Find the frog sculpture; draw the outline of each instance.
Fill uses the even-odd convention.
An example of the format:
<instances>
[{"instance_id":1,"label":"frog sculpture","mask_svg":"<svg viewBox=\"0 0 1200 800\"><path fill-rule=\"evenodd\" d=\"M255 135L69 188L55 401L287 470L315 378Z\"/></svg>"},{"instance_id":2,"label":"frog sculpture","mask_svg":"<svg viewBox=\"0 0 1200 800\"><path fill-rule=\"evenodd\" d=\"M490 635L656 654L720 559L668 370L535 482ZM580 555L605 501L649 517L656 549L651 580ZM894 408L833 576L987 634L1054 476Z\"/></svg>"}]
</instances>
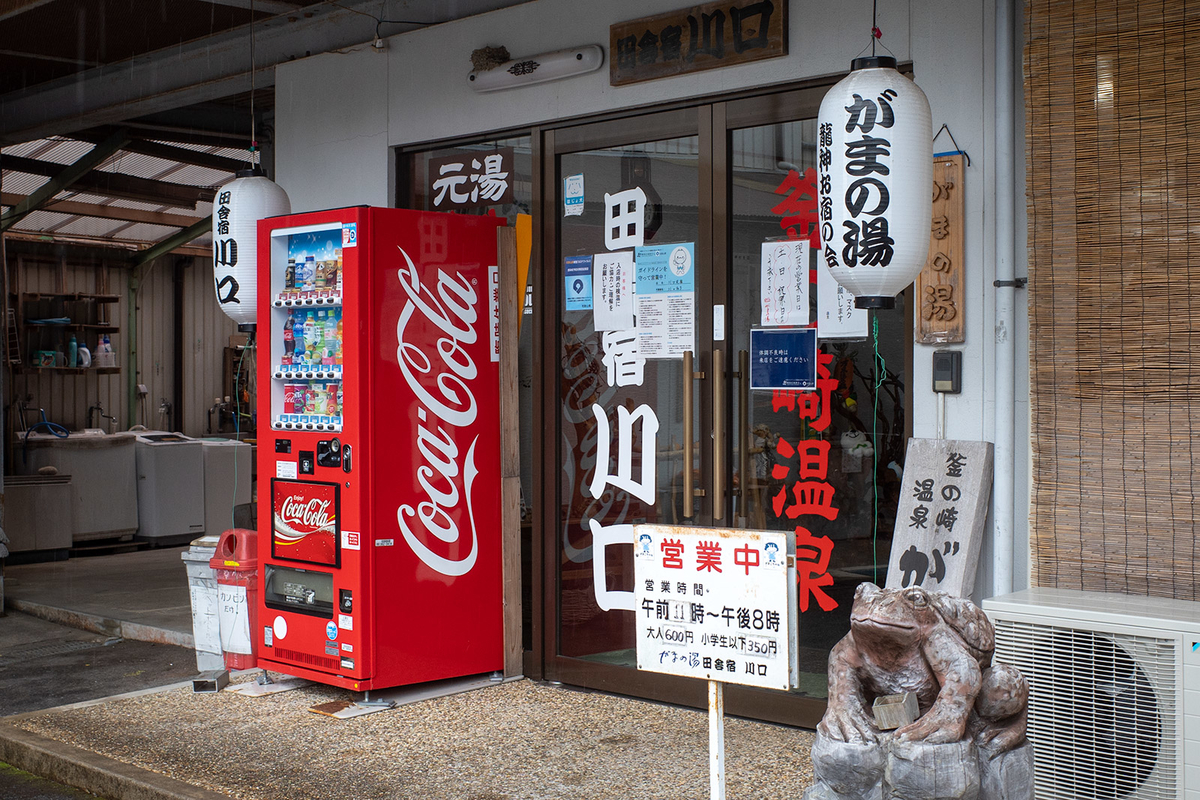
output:
<instances>
[{"instance_id":1,"label":"frog sculpture","mask_svg":"<svg viewBox=\"0 0 1200 800\"><path fill-rule=\"evenodd\" d=\"M947 797L1016 799L1032 795L1032 755L1025 738L1028 685L1018 670L992 662L995 640L994 629L985 614L968 600L919 588L883 589L867 582L858 587L851 613L851 631L834 647L829 660L829 704L820 725L813 755L818 784L808 797L877 797L897 793L895 784L885 793L879 784L905 771L894 765L896 758L924 760L922 770L910 770L915 776L935 765L956 773L959 780L942 780L939 787L961 786ZM882 731L873 719L872 705L876 698L914 693L920 713L916 720L893 731ZM852 781L839 777L847 768L854 772ZM1028 766L1028 787L1010 787L1011 782L1025 783ZM1016 749L1021 755L1008 759L1004 755ZM915 790L907 785L906 796Z\"/></svg>"}]
</instances>

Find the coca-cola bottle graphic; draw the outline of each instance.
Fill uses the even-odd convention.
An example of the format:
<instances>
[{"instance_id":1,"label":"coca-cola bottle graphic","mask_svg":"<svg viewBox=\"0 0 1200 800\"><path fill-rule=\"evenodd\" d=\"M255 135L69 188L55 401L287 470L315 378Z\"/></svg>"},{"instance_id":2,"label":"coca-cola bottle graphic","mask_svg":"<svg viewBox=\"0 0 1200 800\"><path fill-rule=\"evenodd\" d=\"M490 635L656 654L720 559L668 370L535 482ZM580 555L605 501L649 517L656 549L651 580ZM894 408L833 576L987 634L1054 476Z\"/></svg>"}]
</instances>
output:
<instances>
[{"instance_id":1,"label":"coca-cola bottle graphic","mask_svg":"<svg viewBox=\"0 0 1200 800\"><path fill-rule=\"evenodd\" d=\"M282 361L282 365L291 365L295 348L295 322L294 313L290 312L285 324L283 331L283 343L284 351Z\"/></svg>"}]
</instances>

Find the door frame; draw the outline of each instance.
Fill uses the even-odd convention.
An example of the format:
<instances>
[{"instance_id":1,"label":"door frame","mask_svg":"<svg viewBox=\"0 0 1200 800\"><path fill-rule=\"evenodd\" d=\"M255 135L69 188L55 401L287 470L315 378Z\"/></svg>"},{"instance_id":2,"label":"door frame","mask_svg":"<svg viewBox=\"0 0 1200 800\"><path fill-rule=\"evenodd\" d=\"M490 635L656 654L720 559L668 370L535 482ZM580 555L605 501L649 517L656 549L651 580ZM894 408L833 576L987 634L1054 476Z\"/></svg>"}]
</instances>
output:
<instances>
[{"instance_id":1,"label":"door frame","mask_svg":"<svg viewBox=\"0 0 1200 800\"><path fill-rule=\"evenodd\" d=\"M699 387L699 423L712 420L712 354L717 347L724 352L726 398L732 393L729 341L713 342L712 317L714 305L722 305L729 320L730 243L729 224L732 184L729 168L731 130L813 117L831 80L773 93L706 101L662 111L642 112L542 129L540 145L540 181L534 191L540 254L536 290L534 353L541 363L535 374L535 441L535 506L534 535L540 550L541 607L535 637L537 674L548 680L700 708L707 704L707 686L702 682L559 655L558 620L560 598L558 576L561 440L559 436L559 318L562 302L559 268L559 159L561 154L697 134L700 145L696 301L698 357L695 368L707 376ZM827 707L824 699L729 685L724 699L731 714L804 727L814 728ZM732 526L734 502L725 502L725 518L713 520L711 486L699 504L696 520L701 525ZM700 435L701 475L711 475L713 454L710 436ZM727 446L723 468L727 499L732 499L732 447ZM732 402L724 403L726 442L732 442Z\"/></svg>"}]
</instances>

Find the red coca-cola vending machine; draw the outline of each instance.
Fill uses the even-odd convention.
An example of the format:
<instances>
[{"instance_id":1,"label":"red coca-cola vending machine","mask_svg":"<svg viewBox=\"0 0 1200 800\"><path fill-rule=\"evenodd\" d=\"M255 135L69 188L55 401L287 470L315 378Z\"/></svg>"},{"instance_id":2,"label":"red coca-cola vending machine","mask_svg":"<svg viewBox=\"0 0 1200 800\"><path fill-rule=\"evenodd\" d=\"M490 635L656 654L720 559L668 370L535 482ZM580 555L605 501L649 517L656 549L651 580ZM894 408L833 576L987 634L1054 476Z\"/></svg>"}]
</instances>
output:
<instances>
[{"instance_id":1,"label":"red coca-cola vending machine","mask_svg":"<svg viewBox=\"0 0 1200 800\"><path fill-rule=\"evenodd\" d=\"M496 231L502 219L382 208L355 207L270 218L259 223L258 427L259 667L360 691L494 671L503 666L499 454Z\"/></svg>"}]
</instances>

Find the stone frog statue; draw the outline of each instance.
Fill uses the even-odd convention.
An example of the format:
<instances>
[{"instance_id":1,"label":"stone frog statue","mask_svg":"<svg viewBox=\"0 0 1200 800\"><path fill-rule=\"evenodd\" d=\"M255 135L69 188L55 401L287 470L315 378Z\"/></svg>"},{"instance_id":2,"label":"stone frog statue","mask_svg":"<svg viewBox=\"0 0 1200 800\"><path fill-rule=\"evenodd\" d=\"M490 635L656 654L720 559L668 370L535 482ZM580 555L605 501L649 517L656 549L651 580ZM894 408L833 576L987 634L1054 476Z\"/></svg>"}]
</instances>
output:
<instances>
[{"instance_id":1,"label":"stone frog statue","mask_svg":"<svg viewBox=\"0 0 1200 800\"><path fill-rule=\"evenodd\" d=\"M882 733L874 724L872 704L877 697L913 692L917 697L920 717L914 722L894 731L898 742L951 743L970 737L988 759L1022 746L1025 740L1028 686L1020 672L1008 666L991 664L995 643L994 627L983 612L969 601L940 592L930 593L918 587L885 590L866 582L857 588L851 614L851 631L834 647L829 660L829 703L817 730L830 741L857 744L875 743Z\"/></svg>"}]
</instances>

